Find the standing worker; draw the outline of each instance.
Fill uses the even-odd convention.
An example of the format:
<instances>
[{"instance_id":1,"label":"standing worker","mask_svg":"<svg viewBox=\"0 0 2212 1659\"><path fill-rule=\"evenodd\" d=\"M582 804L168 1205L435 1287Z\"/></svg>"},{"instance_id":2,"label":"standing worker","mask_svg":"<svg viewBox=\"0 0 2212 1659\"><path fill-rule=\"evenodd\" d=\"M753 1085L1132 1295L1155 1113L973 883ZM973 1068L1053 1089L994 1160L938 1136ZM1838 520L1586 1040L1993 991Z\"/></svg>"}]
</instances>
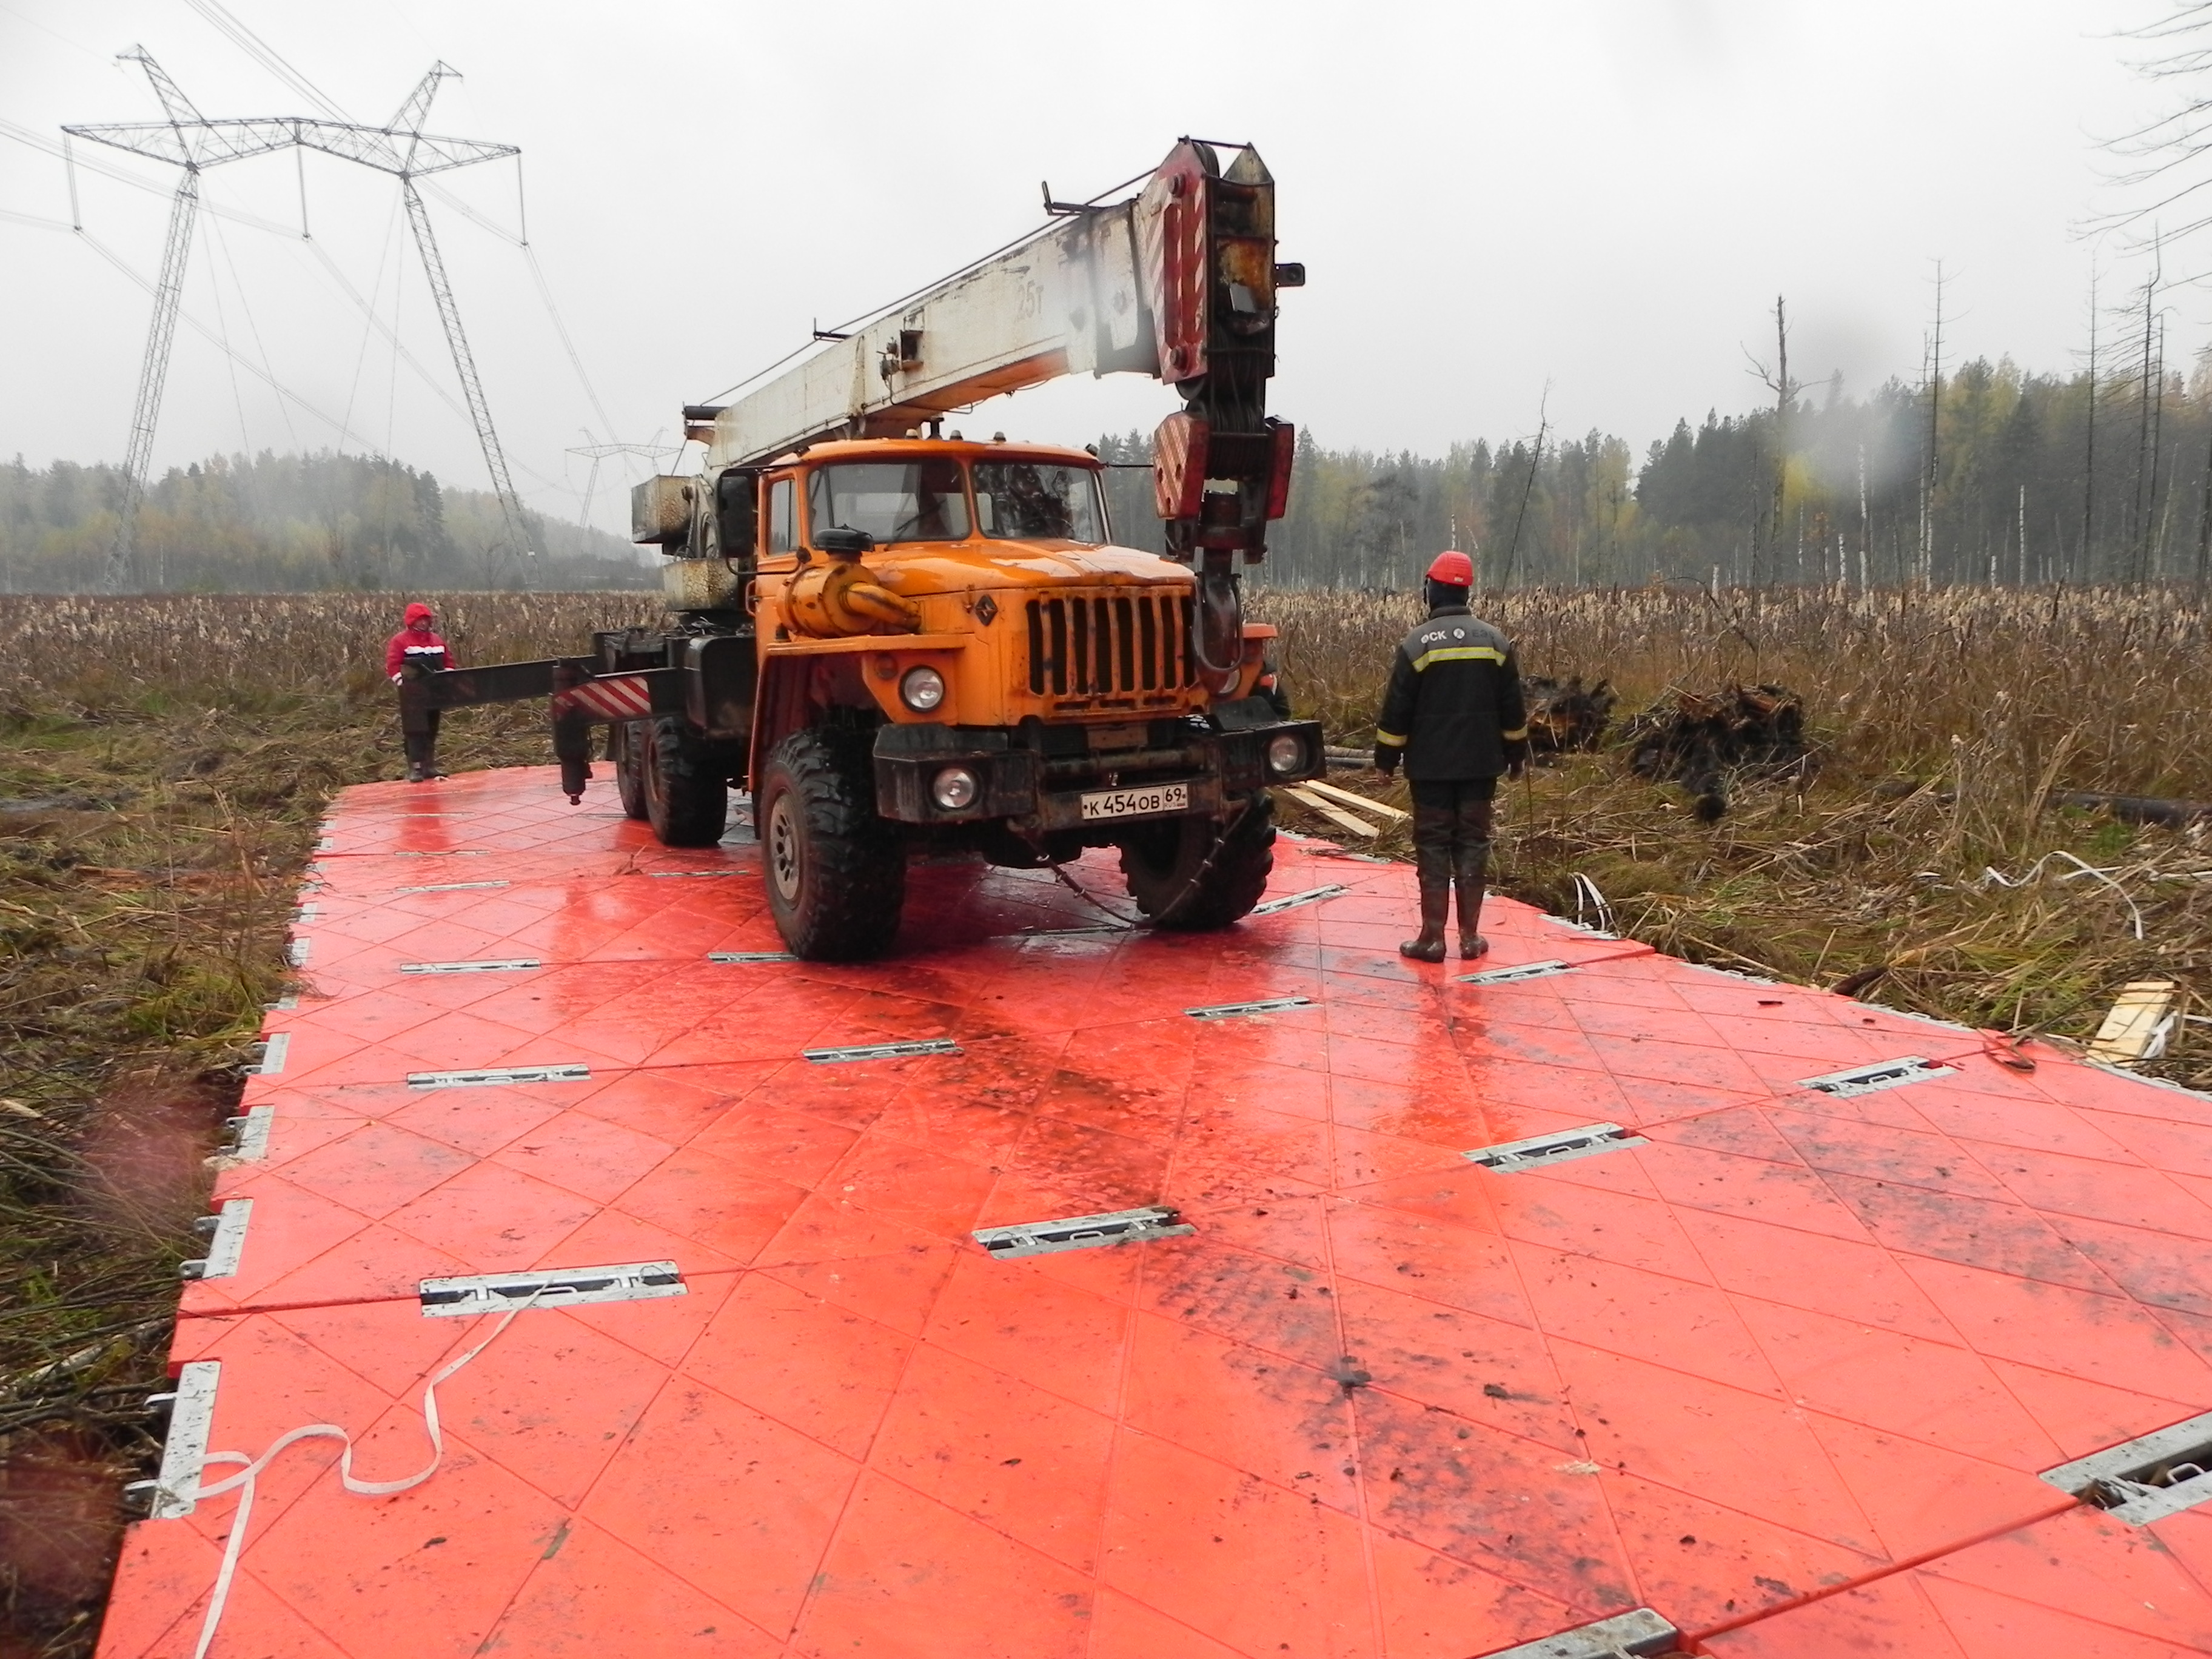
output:
<instances>
[{"instance_id":1,"label":"standing worker","mask_svg":"<svg viewBox=\"0 0 2212 1659\"><path fill-rule=\"evenodd\" d=\"M1430 617L1408 635L1397 651L1377 727L1374 765L1387 778L1403 758L1414 805L1413 836L1420 905L1420 934L1400 945L1401 954L1420 962L1441 962L1446 955L1445 930L1455 883L1459 895L1460 957L1479 958L1489 947L1479 931L1498 778L1502 773L1518 778L1526 768L1528 738L1522 690L1514 647L1501 631L1470 614L1473 562L1466 553L1450 550L1439 555L1427 570L1424 590Z\"/></svg>"},{"instance_id":2,"label":"standing worker","mask_svg":"<svg viewBox=\"0 0 2212 1659\"><path fill-rule=\"evenodd\" d=\"M426 706L410 683L412 672L428 672L458 666L445 641L433 629L434 612L429 605L419 601L407 605L403 628L386 642L386 672L399 692L400 718L410 782L422 782L443 778L446 775L437 766L435 755L440 710Z\"/></svg>"}]
</instances>

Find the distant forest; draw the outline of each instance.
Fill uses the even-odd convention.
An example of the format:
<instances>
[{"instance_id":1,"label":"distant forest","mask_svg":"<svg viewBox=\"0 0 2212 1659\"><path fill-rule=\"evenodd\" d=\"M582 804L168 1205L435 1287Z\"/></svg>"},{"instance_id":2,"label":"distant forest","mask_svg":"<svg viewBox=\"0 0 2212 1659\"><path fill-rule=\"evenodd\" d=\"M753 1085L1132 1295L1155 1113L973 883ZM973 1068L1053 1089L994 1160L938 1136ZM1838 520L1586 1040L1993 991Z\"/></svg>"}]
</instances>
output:
<instances>
[{"instance_id":1,"label":"distant forest","mask_svg":"<svg viewBox=\"0 0 2212 1659\"><path fill-rule=\"evenodd\" d=\"M1266 580L1297 586L1407 587L1434 552L1454 544L1475 556L1483 586L1638 585L1655 580L1723 586L2201 582L2212 578L2212 373L2170 374L2152 357L2131 374L2051 376L1976 360L1941 378L1937 392L1892 381L1863 398L1798 390L1753 413L1683 422L1638 458L1624 440L1598 432L1455 444L1443 458L1325 448L1304 428L1287 517L1272 531ZM495 500L394 462L356 456L263 454L174 469L150 488L142 515L137 586L228 591L423 586L652 587L658 574L617 536L533 516L534 568L502 551ZM0 586L12 591L83 589L98 585L112 538L120 477L112 465L29 467L0 464ZM1146 436L1135 433L1101 440L1117 540L1157 550Z\"/></svg>"},{"instance_id":2,"label":"distant forest","mask_svg":"<svg viewBox=\"0 0 2212 1659\"><path fill-rule=\"evenodd\" d=\"M568 589L656 586L659 575L625 540L579 525L531 514L529 568L507 547L495 496L443 487L433 475L383 459L330 453L283 457L265 452L257 456L218 457L169 472L149 486L141 511L132 587L156 591L280 591L434 587ZM58 462L40 471L17 460L0 465L0 589L15 592L82 591L100 586L113 540L122 484L118 468Z\"/></svg>"},{"instance_id":3,"label":"distant forest","mask_svg":"<svg viewBox=\"0 0 2212 1659\"><path fill-rule=\"evenodd\" d=\"M1266 579L1284 585L1383 588L1409 586L1431 554L1454 544L1475 556L1484 586L1690 582L1740 586L1826 583L1958 585L2199 580L2208 578L2208 444L2212 444L2212 375L2144 374L2060 378L1977 360L1942 377L1940 395L1893 381L1863 398L1800 396L1747 415L1685 421L1638 458L1623 439L1601 434L1455 444L1443 459L1325 449L1302 429L1288 515L1271 533ZM1120 469L1108 475L1117 538L1137 546L1159 547L1147 473ZM1146 462L1150 441L1134 433L1101 441L1103 459Z\"/></svg>"}]
</instances>

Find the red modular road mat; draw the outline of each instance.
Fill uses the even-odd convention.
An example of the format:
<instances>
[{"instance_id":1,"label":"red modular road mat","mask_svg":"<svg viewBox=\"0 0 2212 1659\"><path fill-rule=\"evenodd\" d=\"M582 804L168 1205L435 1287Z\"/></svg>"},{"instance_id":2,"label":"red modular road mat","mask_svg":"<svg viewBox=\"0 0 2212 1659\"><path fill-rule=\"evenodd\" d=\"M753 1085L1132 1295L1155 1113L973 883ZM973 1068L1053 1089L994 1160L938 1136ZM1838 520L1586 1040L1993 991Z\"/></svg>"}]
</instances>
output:
<instances>
[{"instance_id":1,"label":"red modular road mat","mask_svg":"<svg viewBox=\"0 0 2212 1659\"><path fill-rule=\"evenodd\" d=\"M186 1383L166 1481L189 1494L194 1445L252 1455L305 1424L354 1435L356 1482L425 1468L425 1384L484 1343L439 1389L443 1451L419 1486L378 1496L347 1491L327 1435L278 1454L240 1532L235 1491L132 1528L100 1653L107 1659L194 1654L228 1547L236 1553L210 1655L538 1654L1470 1659L1649 1607L1700 1654L2154 1655L2212 1647L2212 1510L2130 1527L2039 1480L2040 1472L2212 1409L2212 1102L1909 1015L1689 965L1501 900L1480 963L1408 964L1411 872L1285 838L1265 913L1216 936L1131 930L1109 854L1052 874L919 864L896 959L842 968L782 959L743 824L715 850L670 853L605 808L568 809L546 770L347 791L332 815L295 929L305 988L271 1016L204 1277L185 1285L173 1359ZM1146 1208L1152 1219L1112 1247L995 1253L975 1232ZM629 1299L568 1303L592 1270L622 1265ZM926 1046L860 1060L807 1054L884 1043Z\"/></svg>"}]
</instances>

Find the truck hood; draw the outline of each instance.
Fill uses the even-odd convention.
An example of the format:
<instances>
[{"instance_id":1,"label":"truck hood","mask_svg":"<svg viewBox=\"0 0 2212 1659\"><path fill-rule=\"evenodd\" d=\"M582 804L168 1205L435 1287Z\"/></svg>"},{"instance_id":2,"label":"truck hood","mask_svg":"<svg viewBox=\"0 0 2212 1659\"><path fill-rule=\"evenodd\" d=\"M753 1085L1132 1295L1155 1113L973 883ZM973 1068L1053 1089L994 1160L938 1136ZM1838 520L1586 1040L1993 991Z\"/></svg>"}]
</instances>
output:
<instances>
[{"instance_id":1,"label":"truck hood","mask_svg":"<svg viewBox=\"0 0 2212 1659\"><path fill-rule=\"evenodd\" d=\"M865 562L884 586L908 598L985 588L1027 587L1065 585L1148 586L1190 583L1190 569L1151 553L1127 548L1066 542L1024 541L1000 543L925 544L872 553Z\"/></svg>"}]
</instances>

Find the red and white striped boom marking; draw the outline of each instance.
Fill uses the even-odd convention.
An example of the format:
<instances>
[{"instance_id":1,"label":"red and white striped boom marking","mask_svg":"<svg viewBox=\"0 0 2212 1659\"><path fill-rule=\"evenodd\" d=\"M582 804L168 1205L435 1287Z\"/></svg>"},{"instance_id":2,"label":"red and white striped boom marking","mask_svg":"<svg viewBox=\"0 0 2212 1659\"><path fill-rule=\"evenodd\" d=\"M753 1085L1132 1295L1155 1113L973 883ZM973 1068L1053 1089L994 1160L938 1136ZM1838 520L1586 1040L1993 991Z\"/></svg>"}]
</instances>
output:
<instances>
[{"instance_id":1,"label":"red and white striped boom marking","mask_svg":"<svg viewBox=\"0 0 2212 1659\"><path fill-rule=\"evenodd\" d=\"M554 693L551 702L556 718L583 714L617 720L647 718L653 713L650 684L641 677L617 675L593 678L566 691Z\"/></svg>"}]
</instances>

